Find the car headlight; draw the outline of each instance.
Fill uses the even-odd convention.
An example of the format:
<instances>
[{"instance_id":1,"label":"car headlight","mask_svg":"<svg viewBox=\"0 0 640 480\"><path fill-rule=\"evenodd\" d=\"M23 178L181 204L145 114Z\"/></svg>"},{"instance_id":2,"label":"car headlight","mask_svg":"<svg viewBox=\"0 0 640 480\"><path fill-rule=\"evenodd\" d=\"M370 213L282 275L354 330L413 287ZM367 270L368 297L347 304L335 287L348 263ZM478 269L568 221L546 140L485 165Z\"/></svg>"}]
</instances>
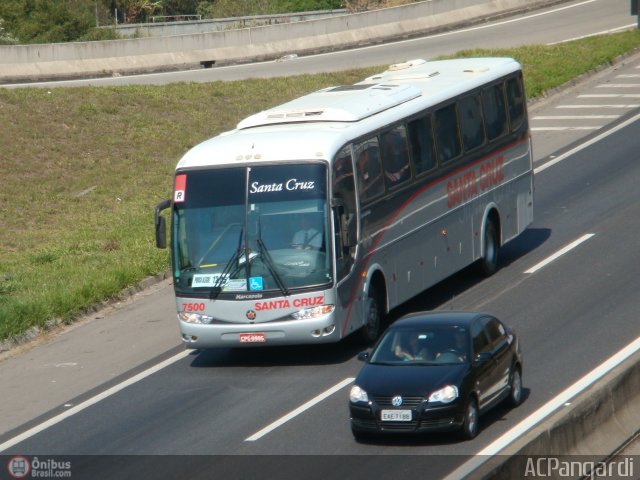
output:
<instances>
[{"instance_id":1,"label":"car headlight","mask_svg":"<svg viewBox=\"0 0 640 480\"><path fill-rule=\"evenodd\" d=\"M363 402L368 402L368 397L367 392L355 384L351 389L349 394L349 398L352 403Z\"/></svg>"},{"instance_id":2,"label":"car headlight","mask_svg":"<svg viewBox=\"0 0 640 480\"><path fill-rule=\"evenodd\" d=\"M181 312L177 314L179 319L180 320L187 323L198 324L208 324L213 321L213 317L201 314L194 313L190 312Z\"/></svg>"},{"instance_id":3,"label":"car headlight","mask_svg":"<svg viewBox=\"0 0 640 480\"><path fill-rule=\"evenodd\" d=\"M322 305L319 306L303 309L293 313L289 316L296 320L309 319L328 314L334 311L334 305Z\"/></svg>"},{"instance_id":4,"label":"car headlight","mask_svg":"<svg viewBox=\"0 0 640 480\"><path fill-rule=\"evenodd\" d=\"M453 385L448 385L432 393L431 394L428 399L429 402L437 402L447 404L453 401L458 398L458 388Z\"/></svg>"}]
</instances>

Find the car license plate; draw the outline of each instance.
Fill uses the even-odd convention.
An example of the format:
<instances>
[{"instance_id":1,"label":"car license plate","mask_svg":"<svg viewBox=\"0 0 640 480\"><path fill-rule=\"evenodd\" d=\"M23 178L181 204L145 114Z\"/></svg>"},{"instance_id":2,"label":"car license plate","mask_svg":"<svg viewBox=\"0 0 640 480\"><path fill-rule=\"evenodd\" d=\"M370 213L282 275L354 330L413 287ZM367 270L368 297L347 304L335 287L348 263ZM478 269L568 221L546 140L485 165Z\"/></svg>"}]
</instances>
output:
<instances>
[{"instance_id":1,"label":"car license plate","mask_svg":"<svg viewBox=\"0 0 640 480\"><path fill-rule=\"evenodd\" d=\"M412 410L381 410L381 421L412 421Z\"/></svg>"},{"instance_id":2,"label":"car license plate","mask_svg":"<svg viewBox=\"0 0 640 480\"><path fill-rule=\"evenodd\" d=\"M240 343L261 343L266 342L266 335L263 333L241 333L239 336Z\"/></svg>"}]
</instances>

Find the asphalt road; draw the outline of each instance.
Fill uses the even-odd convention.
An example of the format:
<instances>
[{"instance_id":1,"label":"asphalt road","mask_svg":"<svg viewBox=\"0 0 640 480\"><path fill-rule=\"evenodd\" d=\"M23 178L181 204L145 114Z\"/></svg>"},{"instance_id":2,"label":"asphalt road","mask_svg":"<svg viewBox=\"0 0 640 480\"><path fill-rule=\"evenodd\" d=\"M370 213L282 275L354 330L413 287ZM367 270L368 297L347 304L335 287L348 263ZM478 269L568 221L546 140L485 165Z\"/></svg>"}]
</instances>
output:
<instances>
[{"instance_id":1,"label":"asphalt road","mask_svg":"<svg viewBox=\"0 0 640 480\"><path fill-rule=\"evenodd\" d=\"M309 478L378 478L419 473L441 478L640 335L636 312L640 308L637 235L640 225L638 135L640 55L629 57L625 62L530 108L537 171L535 223L522 235L501 250L501 269L490 279L481 279L468 269L429 290L393 313L392 318L409 311L435 308L491 311L517 329L524 346L526 402L516 410L499 409L482 418L480 436L462 444L449 434L416 439L403 437L366 443L354 442L348 427L347 389L361 364L354 358L360 347L348 343L321 347L185 352L179 348L169 285L164 283L41 346L0 362L0 383L4 387L0 416L0 450L3 455L101 455L97 457L74 457L75 476L85 468L94 469L90 478L113 478L116 472L123 478L289 478L292 473ZM584 241L532 274L530 269L579 238ZM629 22L627 2L582 1L585 8L605 4L610 15L614 3L624 7L624 19ZM139 373L141 379L121 389L115 386ZM146 368L168 359L167 366L145 373ZM114 386L113 394L86 401ZM542 17L540 29L548 25L549 17ZM598 16L594 29L606 22ZM512 26L514 37L522 27Z\"/></svg>"}]
</instances>

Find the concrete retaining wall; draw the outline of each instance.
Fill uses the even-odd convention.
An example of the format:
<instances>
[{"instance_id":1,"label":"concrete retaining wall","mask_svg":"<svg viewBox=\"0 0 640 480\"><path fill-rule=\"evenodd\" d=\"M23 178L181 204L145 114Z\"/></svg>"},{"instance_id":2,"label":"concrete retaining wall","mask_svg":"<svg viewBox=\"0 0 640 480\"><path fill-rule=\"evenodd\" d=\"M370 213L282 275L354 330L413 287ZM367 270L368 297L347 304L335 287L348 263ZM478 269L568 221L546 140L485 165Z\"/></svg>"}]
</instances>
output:
<instances>
[{"instance_id":1,"label":"concrete retaining wall","mask_svg":"<svg viewBox=\"0 0 640 480\"><path fill-rule=\"evenodd\" d=\"M195 68L205 65L236 63L272 59L291 53L306 54L363 45L445 29L464 23L477 22L513 11L534 9L568 0L429 0L403 6L315 20L226 31L164 37L92 42L81 42L57 44L0 46L0 79L1 83L125 74Z\"/></svg>"},{"instance_id":2,"label":"concrete retaining wall","mask_svg":"<svg viewBox=\"0 0 640 480\"><path fill-rule=\"evenodd\" d=\"M528 468L532 468L531 460L554 458L560 461L588 461L599 462L605 460L640 429L640 352L637 352L612 371L596 382L588 389L571 401L571 405L567 406L511 445L505 456L501 455L490 460L470 476L475 480L508 480L524 478ZM546 478L574 478L555 474Z\"/></svg>"}]
</instances>

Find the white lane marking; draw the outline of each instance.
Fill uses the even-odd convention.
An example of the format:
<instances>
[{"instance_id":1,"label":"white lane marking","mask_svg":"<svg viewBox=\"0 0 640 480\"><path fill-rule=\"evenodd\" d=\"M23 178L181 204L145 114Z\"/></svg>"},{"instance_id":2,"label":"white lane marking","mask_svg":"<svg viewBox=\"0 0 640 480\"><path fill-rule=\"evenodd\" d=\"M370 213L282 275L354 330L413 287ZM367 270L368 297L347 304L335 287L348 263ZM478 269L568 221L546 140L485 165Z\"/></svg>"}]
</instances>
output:
<instances>
[{"instance_id":1,"label":"white lane marking","mask_svg":"<svg viewBox=\"0 0 640 480\"><path fill-rule=\"evenodd\" d=\"M624 30L626 30L630 28L637 27L636 23L631 24L603 31L589 34L568 39L559 41L559 42L548 43L549 46L554 45L560 44L573 41L591 37L595 36L604 35Z\"/></svg>"},{"instance_id":2,"label":"white lane marking","mask_svg":"<svg viewBox=\"0 0 640 480\"><path fill-rule=\"evenodd\" d=\"M244 440L248 442L257 440L266 435L277 428L315 405L343 388L353 382L355 378L351 377L343 380L339 383L328 389L310 400L259 431Z\"/></svg>"},{"instance_id":3,"label":"white lane marking","mask_svg":"<svg viewBox=\"0 0 640 480\"><path fill-rule=\"evenodd\" d=\"M631 83L620 83L616 84L604 84L598 85L594 88L635 88L640 86L639 84Z\"/></svg>"},{"instance_id":4,"label":"white lane marking","mask_svg":"<svg viewBox=\"0 0 640 480\"><path fill-rule=\"evenodd\" d=\"M137 382L138 382L193 353L189 350L185 350L163 361L104 391L52 418L8 440L0 445L0 452L1 452L17 444L78 413Z\"/></svg>"},{"instance_id":5,"label":"white lane marking","mask_svg":"<svg viewBox=\"0 0 640 480\"><path fill-rule=\"evenodd\" d=\"M569 120L592 119L614 119L619 117L619 115L554 115L545 115L541 116L536 116L532 117L532 120Z\"/></svg>"},{"instance_id":6,"label":"white lane marking","mask_svg":"<svg viewBox=\"0 0 640 480\"><path fill-rule=\"evenodd\" d=\"M578 98L640 98L640 94L581 94L583 95L578 95Z\"/></svg>"},{"instance_id":7,"label":"white lane marking","mask_svg":"<svg viewBox=\"0 0 640 480\"><path fill-rule=\"evenodd\" d=\"M476 454L468 461L447 476L442 480L457 480L465 477L475 470L492 456L497 454L525 433L593 384L627 359L640 350L640 336L559 394Z\"/></svg>"},{"instance_id":8,"label":"white lane marking","mask_svg":"<svg viewBox=\"0 0 640 480\"><path fill-rule=\"evenodd\" d=\"M584 235L566 246L537 264L524 272L526 274L531 274L541 269L568 252L575 248L582 243L591 238L596 234L590 233Z\"/></svg>"},{"instance_id":9,"label":"white lane marking","mask_svg":"<svg viewBox=\"0 0 640 480\"><path fill-rule=\"evenodd\" d=\"M606 108L622 108L626 109L631 108L636 108L640 107L640 104L579 104L575 105L560 105L555 108L558 109L585 109Z\"/></svg>"},{"instance_id":10,"label":"white lane marking","mask_svg":"<svg viewBox=\"0 0 640 480\"><path fill-rule=\"evenodd\" d=\"M554 165L562 161L580 151L596 143L610 135L624 128L640 119L640 114L633 117L598 135L557 157L539 166L534 169L534 174L537 174Z\"/></svg>"},{"instance_id":11,"label":"white lane marking","mask_svg":"<svg viewBox=\"0 0 640 480\"><path fill-rule=\"evenodd\" d=\"M531 131L576 131L593 130L597 130L603 127L601 126L568 126L564 127L531 127Z\"/></svg>"}]
</instances>

